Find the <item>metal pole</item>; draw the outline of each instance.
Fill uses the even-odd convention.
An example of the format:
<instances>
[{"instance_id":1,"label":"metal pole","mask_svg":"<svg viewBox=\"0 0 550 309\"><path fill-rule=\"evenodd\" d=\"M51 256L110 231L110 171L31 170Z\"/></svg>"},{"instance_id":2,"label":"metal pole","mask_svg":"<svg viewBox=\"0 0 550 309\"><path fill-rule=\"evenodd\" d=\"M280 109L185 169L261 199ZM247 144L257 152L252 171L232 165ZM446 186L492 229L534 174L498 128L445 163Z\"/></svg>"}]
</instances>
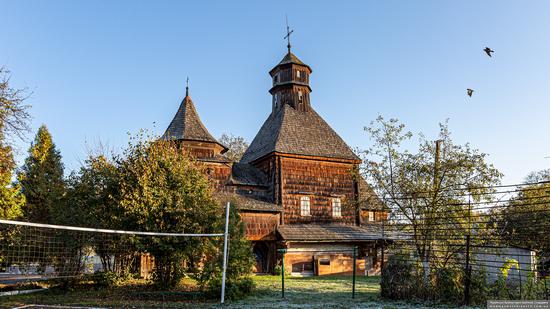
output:
<instances>
[{"instance_id":1,"label":"metal pole","mask_svg":"<svg viewBox=\"0 0 550 309\"><path fill-rule=\"evenodd\" d=\"M468 196L468 233L466 237L466 259L465 272L464 303L467 307L470 303L470 293L471 277L470 254L471 227L471 198L472 197Z\"/></svg>"},{"instance_id":2,"label":"metal pole","mask_svg":"<svg viewBox=\"0 0 550 309\"><path fill-rule=\"evenodd\" d=\"M285 266L284 262L285 258L286 249L279 249L278 252L281 253L282 257L282 265L281 263L282 268L281 272L282 288L282 297L284 300L285 296Z\"/></svg>"},{"instance_id":3,"label":"metal pole","mask_svg":"<svg viewBox=\"0 0 550 309\"><path fill-rule=\"evenodd\" d=\"M547 286L547 277L546 279L543 275L544 284L545 288L545 292L546 300L549 300L549 296Z\"/></svg>"},{"instance_id":4,"label":"metal pole","mask_svg":"<svg viewBox=\"0 0 550 309\"><path fill-rule=\"evenodd\" d=\"M353 269L352 288L352 299L356 298L355 297L356 276L356 264L357 250L357 246L354 246L353 249Z\"/></svg>"},{"instance_id":5,"label":"metal pole","mask_svg":"<svg viewBox=\"0 0 550 309\"><path fill-rule=\"evenodd\" d=\"M548 274L548 270L545 271L544 267L545 265L543 261L542 268L542 280L544 280L544 293L546 296L546 300L548 300L548 287L546 285L546 280L549 280L543 275L547 275Z\"/></svg>"},{"instance_id":6,"label":"metal pole","mask_svg":"<svg viewBox=\"0 0 550 309\"><path fill-rule=\"evenodd\" d=\"M226 206L226 217L225 224L224 241L223 258L222 279L221 304L225 303L224 302L225 294L226 274L228 257L228 241L229 235L228 231L229 223L229 218L230 202L228 202Z\"/></svg>"},{"instance_id":7,"label":"metal pole","mask_svg":"<svg viewBox=\"0 0 550 309\"><path fill-rule=\"evenodd\" d=\"M468 306L470 302L470 286L471 278L470 257L470 235L466 235L466 258L465 273L465 277L464 298L464 305Z\"/></svg>"},{"instance_id":8,"label":"metal pole","mask_svg":"<svg viewBox=\"0 0 550 309\"><path fill-rule=\"evenodd\" d=\"M520 300L522 300L522 276L521 271L522 269L521 264L521 260L519 256L517 256L518 266L519 284Z\"/></svg>"},{"instance_id":9,"label":"metal pole","mask_svg":"<svg viewBox=\"0 0 550 309\"><path fill-rule=\"evenodd\" d=\"M384 266L384 258L385 260L384 251L384 240L382 240L381 245L381 265L380 263L381 268L380 269L382 273Z\"/></svg>"}]
</instances>

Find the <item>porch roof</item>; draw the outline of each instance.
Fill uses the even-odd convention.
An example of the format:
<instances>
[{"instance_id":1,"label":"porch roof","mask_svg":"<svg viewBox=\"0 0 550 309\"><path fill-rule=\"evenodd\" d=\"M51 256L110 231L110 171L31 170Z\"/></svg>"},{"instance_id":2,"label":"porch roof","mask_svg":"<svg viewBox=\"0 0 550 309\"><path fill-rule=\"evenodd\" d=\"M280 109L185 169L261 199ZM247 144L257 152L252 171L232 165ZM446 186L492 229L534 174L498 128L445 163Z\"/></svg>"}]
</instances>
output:
<instances>
[{"instance_id":1,"label":"porch roof","mask_svg":"<svg viewBox=\"0 0 550 309\"><path fill-rule=\"evenodd\" d=\"M323 242L353 242L372 241L382 239L382 234L380 229L368 229L364 227L347 225L325 224L294 224L290 225L283 225L278 227L277 231L283 240L288 241Z\"/></svg>"}]
</instances>

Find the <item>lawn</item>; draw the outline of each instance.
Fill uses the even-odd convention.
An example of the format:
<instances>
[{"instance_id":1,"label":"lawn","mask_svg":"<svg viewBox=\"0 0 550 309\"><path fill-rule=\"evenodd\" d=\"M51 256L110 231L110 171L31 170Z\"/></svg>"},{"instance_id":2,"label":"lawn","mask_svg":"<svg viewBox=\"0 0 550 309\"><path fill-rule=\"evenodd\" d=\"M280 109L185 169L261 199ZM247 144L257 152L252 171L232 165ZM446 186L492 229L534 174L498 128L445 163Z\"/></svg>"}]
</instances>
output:
<instances>
[{"instance_id":1,"label":"lawn","mask_svg":"<svg viewBox=\"0 0 550 309\"><path fill-rule=\"evenodd\" d=\"M358 277L356 287L356 299L351 299L351 277L347 276L313 277L303 278L291 277L286 279L286 288L285 299L281 299L281 287L280 276L254 276L257 288L253 294L245 299L236 301L228 301L225 307L230 308L373 308L418 308L419 304L412 304L383 301L379 299L379 277ZM219 303L199 299L200 295L193 293L186 293L170 292L160 293L151 291L149 286L145 285L140 281L133 284L112 288L97 288L90 285L83 285L68 291L53 289L32 294L4 297L0 298L0 307L7 308L29 304L101 307L106 308L208 308L219 307Z\"/></svg>"}]
</instances>

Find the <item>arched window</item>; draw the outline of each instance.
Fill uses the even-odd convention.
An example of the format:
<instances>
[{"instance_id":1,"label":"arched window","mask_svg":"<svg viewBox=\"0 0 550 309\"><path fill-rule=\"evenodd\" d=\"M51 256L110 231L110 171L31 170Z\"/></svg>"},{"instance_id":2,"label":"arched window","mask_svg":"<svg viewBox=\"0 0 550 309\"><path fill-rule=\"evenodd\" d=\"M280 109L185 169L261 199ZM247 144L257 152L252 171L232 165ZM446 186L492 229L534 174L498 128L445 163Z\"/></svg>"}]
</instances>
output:
<instances>
[{"instance_id":1,"label":"arched window","mask_svg":"<svg viewBox=\"0 0 550 309\"><path fill-rule=\"evenodd\" d=\"M300 200L300 204L301 216L310 216L310 198L306 196L302 196Z\"/></svg>"},{"instance_id":2,"label":"arched window","mask_svg":"<svg viewBox=\"0 0 550 309\"><path fill-rule=\"evenodd\" d=\"M342 216L341 211L341 199L339 198L333 198L332 201L332 213L333 217L340 217Z\"/></svg>"}]
</instances>

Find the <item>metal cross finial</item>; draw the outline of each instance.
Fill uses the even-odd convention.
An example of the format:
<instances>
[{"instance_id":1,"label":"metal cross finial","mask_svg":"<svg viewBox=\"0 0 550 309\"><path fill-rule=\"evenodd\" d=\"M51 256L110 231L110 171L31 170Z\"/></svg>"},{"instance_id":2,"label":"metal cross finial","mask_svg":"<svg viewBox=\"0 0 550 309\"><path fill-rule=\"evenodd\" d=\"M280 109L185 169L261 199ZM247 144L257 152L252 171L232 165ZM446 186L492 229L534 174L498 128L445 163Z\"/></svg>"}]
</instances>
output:
<instances>
[{"instance_id":1,"label":"metal cross finial","mask_svg":"<svg viewBox=\"0 0 550 309\"><path fill-rule=\"evenodd\" d=\"M287 33L284 39L287 39L287 44L288 52L290 53L291 46L290 41L290 36L293 32L295 30L290 30L288 23L288 17L286 16L285 15L286 19L286 23Z\"/></svg>"},{"instance_id":2,"label":"metal cross finial","mask_svg":"<svg viewBox=\"0 0 550 309\"><path fill-rule=\"evenodd\" d=\"M186 96L190 95L189 94L189 77L187 77L186 82Z\"/></svg>"}]
</instances>

